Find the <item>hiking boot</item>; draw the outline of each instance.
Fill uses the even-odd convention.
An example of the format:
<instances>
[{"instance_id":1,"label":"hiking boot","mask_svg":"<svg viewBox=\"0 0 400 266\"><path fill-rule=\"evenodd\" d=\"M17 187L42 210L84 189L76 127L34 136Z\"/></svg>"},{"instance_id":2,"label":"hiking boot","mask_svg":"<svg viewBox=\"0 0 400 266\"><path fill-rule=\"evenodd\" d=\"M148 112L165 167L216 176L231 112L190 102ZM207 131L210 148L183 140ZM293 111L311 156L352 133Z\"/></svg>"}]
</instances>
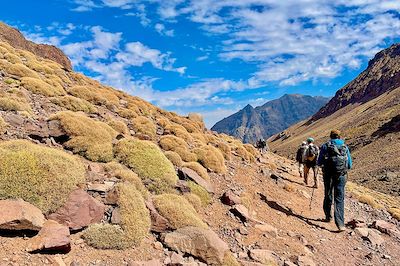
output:
<instances>
[{"instance_id":1,"label":"hiking boot","mask_svg":"<svg viewBox=\"0 0 400 266\"><path fill-rule=\"evenodd\" d=\"M318 184L314 184L313 188L318 189Z\"/></svg>"},{"instance_id":2,"label":"hiking boot","mask_svg":"<svg viewBox=\"0 0 400 266\"><path fill-rule=\"evenodd\" d=\"M342 232L346 231L346 227L344 225L342 226L338 226L338 232Z\"/></svg>"},{"instance_id":3,"label":"hiking boot","mask_svg":"<svg viewBox=\"0 0 400 266\"><path fill-rule=\"evenodd\" d=\"M332 222L331 221L331 218L329 217L324 219L321 221L328 223Z\"/></svg>"}]
</instances>

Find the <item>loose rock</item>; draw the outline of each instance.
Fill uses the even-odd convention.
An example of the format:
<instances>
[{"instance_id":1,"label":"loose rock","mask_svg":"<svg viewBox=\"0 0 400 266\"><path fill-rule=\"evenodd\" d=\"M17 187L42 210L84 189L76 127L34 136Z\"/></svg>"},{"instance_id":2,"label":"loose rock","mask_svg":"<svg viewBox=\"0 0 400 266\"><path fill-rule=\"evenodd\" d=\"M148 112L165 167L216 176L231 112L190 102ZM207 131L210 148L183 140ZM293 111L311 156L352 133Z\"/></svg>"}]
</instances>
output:
<instances>
[{"instance_id":1,"label":"loose rock","mask_svg":"<svg viewBox=\"0 0 400 266\"><path fill-rule=\"evenodd\" d=\"M28 240L27 246L26 250L29 252L48 251L56 252L65 253L69 252L71 248L70 241L70 233L68 227L62 225L57 222L52 220L47 220L44 224L42 228L36 236Z\"/></svg>"},{"instance_id":2,"label":"loose rock","mask_svg":"<svg viewBox=\"0 0 400 266\"><path fill-rule=\"evenodd\" d=\"M42 227L45 221L45 218L41 211L33 205L20 199L16 200L12 200L0 200L0 229L13 230L28 230L39 231Z\"/></svg>"},{"instance_id":3,"label":"loose rock","mask_svg":"<svg viewBox=\"0 0 400 266\"><path fill-rule=\"evenodd\" d=\"M226 191L222 196L221 198L221 202L226 205L231 206L233 206L237 204L241 204L241 200L239 196L235 195L232 191Z\"/></svg>"}]
</instances>

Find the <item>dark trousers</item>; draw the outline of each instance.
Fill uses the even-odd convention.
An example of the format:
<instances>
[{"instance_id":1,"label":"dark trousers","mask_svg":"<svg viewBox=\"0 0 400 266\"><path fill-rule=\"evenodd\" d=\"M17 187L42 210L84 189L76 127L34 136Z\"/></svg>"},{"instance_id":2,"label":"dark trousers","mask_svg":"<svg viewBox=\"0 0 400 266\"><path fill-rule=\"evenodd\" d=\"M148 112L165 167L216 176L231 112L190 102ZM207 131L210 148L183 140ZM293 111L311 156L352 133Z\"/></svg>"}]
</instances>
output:
<instances>
[{"instance_id":1,"label":"dark trousers","mask_svg":"<svg viewBox=\"0 0 400 266\"><path fill-rule=\"evenodd\" d=\"M325 193L323 207L325 215L327 219L331 219L331 207L334 199L334 218L336 226L340 227L344 226L344 199L345 193L346 175L342 175L338 177L336 175L332 175L328 173L324 173L324 191Z\"/></svg>"}]
</instances>

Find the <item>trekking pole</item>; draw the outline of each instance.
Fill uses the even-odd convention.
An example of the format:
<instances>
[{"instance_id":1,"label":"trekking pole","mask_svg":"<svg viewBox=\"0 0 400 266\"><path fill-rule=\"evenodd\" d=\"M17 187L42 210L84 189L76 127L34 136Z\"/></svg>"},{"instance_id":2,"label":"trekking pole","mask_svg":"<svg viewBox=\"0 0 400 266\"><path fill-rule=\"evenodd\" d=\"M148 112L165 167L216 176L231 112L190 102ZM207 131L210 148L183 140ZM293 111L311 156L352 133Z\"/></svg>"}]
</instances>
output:
<instances>
[{"instance_id":1,"label":"trekking pole","mask_svg":"<svg viewBox=\"0 0 400 266\"><path fill-rule=\"evenodd\" d=\"M312 210L312 203L315 190L315 185L312 190L312 195L310 201L309 209ZM316 180L318 183L318 177L319 167L317 166L316 175L315 173L317 180Z\"/></svg>"}]
</instances>

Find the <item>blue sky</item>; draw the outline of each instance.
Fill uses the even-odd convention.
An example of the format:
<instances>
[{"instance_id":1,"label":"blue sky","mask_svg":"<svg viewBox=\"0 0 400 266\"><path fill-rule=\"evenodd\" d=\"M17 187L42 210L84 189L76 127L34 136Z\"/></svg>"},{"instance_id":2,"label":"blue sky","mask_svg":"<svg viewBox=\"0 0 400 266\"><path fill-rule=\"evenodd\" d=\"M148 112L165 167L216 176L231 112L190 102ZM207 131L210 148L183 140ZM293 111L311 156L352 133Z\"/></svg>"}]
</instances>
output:
<instances>
[{"instance_id":1,"label":"blue sky","mask_svg":"<svg viewBox=\"0 0 400 266\"><path fill-rule=\"evenodd\" d=\"M82 72L107 84L141 97L163 108L183 114L198 112L203 115L208 126L240 109L249 103L256 106L289 93L330 96L361 72L376 52L398 41L400 33L400 1L396 0L328 0L191 0L65 0L27 1L6 1L0 10L0 19L18 28L30 39L36 42L53 44L59 47L71 58L75 70Z\"/></svg>"}]
</instances>

